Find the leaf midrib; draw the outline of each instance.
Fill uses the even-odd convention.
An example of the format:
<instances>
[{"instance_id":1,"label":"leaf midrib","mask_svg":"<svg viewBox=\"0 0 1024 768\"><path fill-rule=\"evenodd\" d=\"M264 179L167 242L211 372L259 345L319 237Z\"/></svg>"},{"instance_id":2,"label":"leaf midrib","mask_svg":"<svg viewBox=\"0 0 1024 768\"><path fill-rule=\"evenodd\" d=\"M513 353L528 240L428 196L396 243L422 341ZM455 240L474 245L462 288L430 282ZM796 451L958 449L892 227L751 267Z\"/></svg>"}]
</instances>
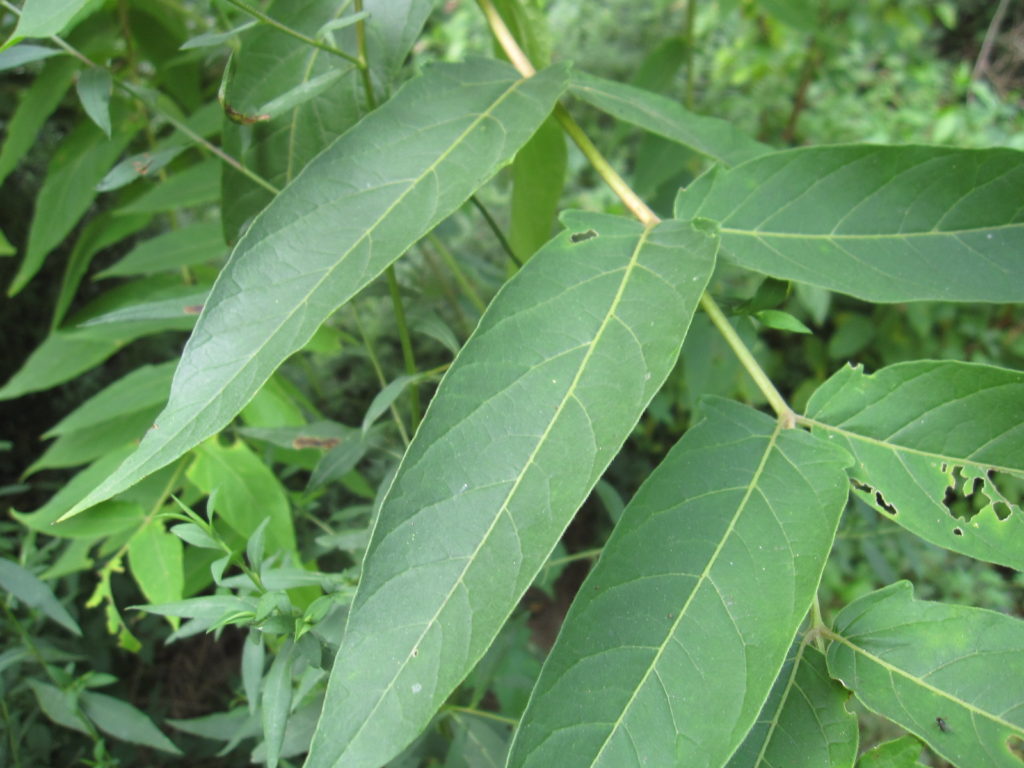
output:
<instances>
[{"instance_id":1,"label":"leaf midrib","mask_svg":"<svg viewBox=\"0 0 1024 768\"><path fill-rule=\"evenodd\" d=\"M1005 231L1024 230L1024 222L981 227L971 229L935 230L902 233L898 232L871 234L803 233L720 226L720 233L746 237L820 241L871 241L949 236L956 236Z\"/></svg>"},{"instance_id":2,"label":"leaf midrib","mask_svg":"<svg viewBox=\"0 0 1024 768\"><path fill-rule=\"evenodd\" d=\"M783 424L779 420L770 436L759 463L734 514L705 567L698 577L690 593L666 634L664 640L649 663L643 676L634 688L631 696L614 722L599 750L589 764L596 765L605 751L613 736L620 728L638 695L657 665L669 643L675 636L683 618L687 616L692 603L710 577L711 570L717 563L726 543L732 536L739 520L745 511L748 503L758 485L770 456L775 449ZM750 437L761 437L755 433Z\"/></svg>"},{"instance_id":3,"label":"leaf midrib","mask_svg":"<svg viewBox=\"0 0 1024 768\"><path fill-rule=\"evenodd\" d=\"M514 481L487 529L432 617L426 623L423 631L413 644L413 648L418 647L431 629L459 586L463 583L464 577L489 539L501 517L508 513L508 506L539 452L544 445L568 402L574 398L577 386L594 352L615 314L636 267L642 250L655 226L651 224L642 231L621 279L619 287L587 351L581 360L575 376L564 394L558 407ZM391 678L391 682L383 689L373 707L350 738L349 744L354 743L388 695L394 688L399 677L406 668L411 656L407 654ZM374 529L382 518L378 514ZM402 469L400 464L396 477L400 474ZM382 507L388 502L385 497ZM339 757L344 757L344 750Z\"/></svg>"}]
</instances>

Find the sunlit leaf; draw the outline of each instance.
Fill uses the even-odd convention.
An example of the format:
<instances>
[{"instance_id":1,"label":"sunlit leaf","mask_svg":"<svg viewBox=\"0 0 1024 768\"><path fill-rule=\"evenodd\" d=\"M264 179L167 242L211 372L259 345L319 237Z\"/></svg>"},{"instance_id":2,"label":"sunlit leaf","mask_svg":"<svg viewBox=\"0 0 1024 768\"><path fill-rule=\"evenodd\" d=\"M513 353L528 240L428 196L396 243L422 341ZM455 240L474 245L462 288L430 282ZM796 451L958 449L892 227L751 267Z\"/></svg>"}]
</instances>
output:
<instances>
[{"instance_id":1,"label":"sunlit leaf","mask_svg":"<svg viewBox=\"0 0 1024 768\"><path fill-rule=\"evenodd\" d=\"M1024 300L1021 253L1024 248L1024 152L1005 149L974 150L933 147L853 145L794 149L757 158L732 169L707 173L677 197L675 209L677 218L707 217L721 224L723 253L744 267L776 277L804 282L874 302L937 300L965 302L1011 302Z\"/></svg>"},{"instance_id":2,"label":"sunlit leaf","mask_svg":"<svg viewBox=\"0 0 1024 768\"><path fill-rule=\"evenodd\" d=\"M813 599L846 499L845 453L802 431L784 429L778 421L733 401L706 399L702 406L705 418L676 444L629 504L577 596L541 674L513 742L508 766L567 766L722 765L743 740L759 714Z\"/></svg>"},{"instance_id":3,"label":"sunlit leaf","mask_svg":"<svg viewBox=\"0 0 1024 768\"><path fill-rule=\"evenodd\" d=\"M904 727L926 742L938 754L961 768L1020 768L1021 756L1013 750L1024 744L1024 689L1018 682L1024 678L1024 621L985 609L914 600L912 584L902 581L862 597L844 608L835 619L834 630L838 637L828 646L828 671L854 693L865 706Z\"/></svg>"},{"instance_id":4,"label":"sunlit leaf","mask_svg":"<svg viewBox=\"0 0 1024 768\"><path fill-rule=\"evenodd\" d=\"M398 94L326 150L253 224L221 273L179 365L168 406L135 455L75 511L108 497L166 464L227 424L287 357L302 347L329 315L371 281L514 156L547 115L564 86L565 69L553 69L524 81L507 65L492 60L459 65L437 65L403 87Z\"/></svg>"},{"instance_id":5,"label":"sunlit leaf","mask_svg":"<svg viewBox=\"0 0 1024 768\"><path fill-rule=\"evenodd\" d=\"M381 507L308 762L308 768L380 766L410 742L482 655L545 561L567 525L671 369L713 265L716 237L685 222L667 221L647 230L634 221L608 215L568 212L561 217L567 229L537 253L502 290L444 378Z\"/></svg>"}]
</instances>

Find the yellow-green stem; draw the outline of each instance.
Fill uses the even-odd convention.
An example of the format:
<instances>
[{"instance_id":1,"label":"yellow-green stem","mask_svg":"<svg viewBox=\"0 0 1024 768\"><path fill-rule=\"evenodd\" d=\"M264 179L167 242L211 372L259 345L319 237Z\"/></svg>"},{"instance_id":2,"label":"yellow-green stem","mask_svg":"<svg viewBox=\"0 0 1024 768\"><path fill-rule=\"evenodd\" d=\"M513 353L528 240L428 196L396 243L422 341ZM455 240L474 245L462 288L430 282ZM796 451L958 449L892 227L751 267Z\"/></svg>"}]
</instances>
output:
<instances>
[{"instance_id":1,"label":"yellow-green stem","mask_svg":"<svg viewBox=\"0 0 1024 768\"><path fill-rule=\"evenodd\" d=\"M317 40L287 26L267 15L258 9L250 6L241 0L226 0L231 4L265 24L307 44L351 62L361 69L365 69L365 63L360 61L358 57L349 54L335 47Z\"/></svg>"},{"instance_id":2,"label":"yellow-green stem","mask_svg":"<svg viewBox=\"0 0 1024 768\"><path fill-rule=\"evenodd\" d=\"M652 226L661 220L643 201L611 166L590 139L562 105L558 104L555 109L555 117L605 182L616 194L628 209L646 226ZM783 428L792 428L795 424L795 415L711 297L706 292L701 298L701 306L737 356L744 367L762 392L777 415ZM490 0L477 0L487 20L492 32L511 62L524 77L531 77L536 71L516 41Z\"/></svg>"}]
</instances>

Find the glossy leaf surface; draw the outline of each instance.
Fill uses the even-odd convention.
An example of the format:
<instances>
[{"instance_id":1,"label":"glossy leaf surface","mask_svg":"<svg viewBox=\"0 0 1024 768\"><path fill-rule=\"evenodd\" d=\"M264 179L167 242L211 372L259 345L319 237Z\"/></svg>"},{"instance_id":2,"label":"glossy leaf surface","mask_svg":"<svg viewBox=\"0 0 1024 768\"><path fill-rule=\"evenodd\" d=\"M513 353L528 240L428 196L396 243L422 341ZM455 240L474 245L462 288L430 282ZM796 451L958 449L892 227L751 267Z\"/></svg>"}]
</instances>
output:
<instances>
[{"instance_id":1,"label":"glossy leaf surface","mask_svg":"<svg viewBox=\"0 0 1024 768\"><path fill-rule=\"evenodd\" d=\"M953 361L920 361L892 365L868 376L861 368L844 367L823 384L808 401L807 418L816 431L847 448L857 461L850 471L857 493L884 516L934 544L984 560L1024 570L1024 516L1018 499L1005 497L999 487L1004 475L1024 479L1024 372ZM970 492L977 486L981 509L969 519L954 518L944 501L958 486Z\"/></svg>"},{"instance_id":2,"label":"glossy leaf surface","mask_svg":"<svg viewBox=\"0 0 1024 768\"><path fill-rule=\"evenodd\" d=\"M570 92L601 110L650 132L678 143L727 166L732 166L772 151L771 147L757 142L724 120L693 113L667 97L634 86L605 79L573 70Z\"/></svg>"},{"instance_id":3,"label":"glossy leaf surface","mask_svg":"<svg viewBox=\"0 0 1024 768\"><path fill-rule=\"evenodd\" d=\"M845 707L850 694L829 676L824 656L812 647L798 642L793 647L754 727L727 765L728 768L852 768L857 757L858 745L858 725L856 715Z\"/></svg>"},{"instance_id":4,"label":"glossy leaf surface","mask_svg":"<svg viewBox=\"0 0 1024 768\"><path fill-rule=\"evenodd\" d=\"M1020 279L1024 246L1024 152L1005 149L973 150L918 146L855 146L802 148L766 155L729 170L707 173L676 198L677 218L707 217L721 224L723 253L742 266L777 277L816 285L870 301L893 302L926 300L1001 302L1024 301L1024 280Z\"/></svg>"},{"instance_id":5,"label":"glossy leaf surface","mask_svg":"<svg viewBox=\"0 0 1024 768\"><path fill-rule=\"evenodd\" d=\"M563 530L670 371L713 264L717 238L684 222L668 221L646 231L635 221L604 215L569 211L561 218L567 229L537 253L498 295L443 380L382 504L343 641L337 656L308 768L379 766L409 743L483 654L557 542Z\"/></svg>"},{"instance_id":6,"label":"glossy leaf surface","mask_svg":"<svg viewBox=\"0 0 1024 768\"><path fill-rule=\"evenodd\" d=\"M219 278L183 354L159 429L150 432L134 456L78 508L103 500L169 462L227 424L283 361L309 341L321 323L452 211L512 157L546 117L564 86L565 70L555 68L523 81L510 66L491 60L462 65L438 65L405 86L395 97L322 153L254 223L235 250Z\"/></svg>"},{"instance_id":7,"label":"glossy leaf surface","mask_svg":"<svg viewBox=\"0 0 1024 768\"><path fill-rule=\"evenodd\" d=\"M798 627L809 609L847 497L846 455L804 431L782 429L774 419L730 400L708 399L703 402L704 419L676 444L624 511L599 560L580 589L538 681L511 748L509 766L607 766L611 768L650 765L720 766L725 763L754 723L783 664Z\"/></svg>"},{"instance_id":8,"label":"glossy leaf surface","mask_svg":"<svg viewBox=\"0 0 1024 768\"><path fill-rule=\"evenodd\" d=\"M910 582L903 581L867 595L846 606L836 617L834 630L839 636L828 648L828 669L869 708L916 734L941 756L960 767L1020 768L1021 759L1011 751L1011 744L1020 745L1024 737L1024 672L1024 621L985 609L915 600Z\"/></svg>"}]
</instances>

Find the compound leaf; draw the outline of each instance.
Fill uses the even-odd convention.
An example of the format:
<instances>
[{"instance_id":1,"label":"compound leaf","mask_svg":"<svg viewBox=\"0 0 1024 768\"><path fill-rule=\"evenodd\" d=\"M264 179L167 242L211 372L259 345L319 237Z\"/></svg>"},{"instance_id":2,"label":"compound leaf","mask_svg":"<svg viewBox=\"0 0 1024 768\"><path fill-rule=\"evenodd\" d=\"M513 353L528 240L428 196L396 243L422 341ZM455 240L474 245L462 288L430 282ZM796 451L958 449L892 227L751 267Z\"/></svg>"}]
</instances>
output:
<instances>
[{"instance_id":1,"label":"compound leaf","mask_svg":"<svg viewBox=\"0 0 1024 768\"><path fill-rule=\"evenodd\" d=\"M1024 280L1020 279L1024 246L1024 152L1006 149L971 150L934 147L853 145L794 149L757 158L732 169L707 173L676 198L676 218L707 217L721 224L723 253L747 268L780 278L808 283L877 303L928 300L975 302L1018 302L1024 300Z\"/></svg>"},{"instance_id":2,"label":"compound leaf","mask_svg":"<svg viewBox=\"0 0 1024 768\"><path fill-rule=\"evenodd\" d=\"M835 619L834 631L838 635L828 647L828 670L858 697L865 706L914 733L945 759L964 768L983 765L993 768L1020 768L1021 758L1014 750L1024 742L1024 690L1018 682L1024 678L1024 621L985 609L915 600L911 583L901 581L860 598L843 609Z\"/></svg>"},{"instance_id":3,"label":"compound leaf","mask_svg":"<svg viewBox=\"0 0 1024 768\"><path fill-rule=\"evenodd\" d=\"M493 60L465 64L433 66L327 149L258 218L235 249L217 280L176 372L168 406L131 459L72 511L79 511L114 494L170 462L227 424L287 357L307 343L324 320L455 209L512 157L546 117L564 88L565 69L551 69L522 80L509 65Z\"/></svg>"},{"instance_id":4,"label":"compound leaf","mask_svg":"<svg viewBox=\"0 0 1024 768\"><path fill-rule=\"evenodd\" d=\"M859 367L845 367L820 386L808 402L806 422L824 437L844 446L857 459L850 472L857 494L880 513L929 542L973 557L1024 571L1024 515L1018 503L1005 496L997 484L1001 473L1013 478L1024 478L1024 373L991 366L951 361L918 361L891 365L869 376ZM979 511L956 519L946 505L950 492L960 487L967 496L977 496Z\"/></svg>"},{"instance_id":5,"label":"compound leaf","mask_svg":"<svg viewBox=\"0 0 1024 768\"><path fill-rule=\"evenodd\" d=\"M702 402L704 418L678 442L630 502L577 596L541 674L513 743L508 766L716 766L724 764L754 723L785 660L795 634L811 605L848 493L844 469L849 456L806 432L784 429L774 419L735 402L710 397Z\"/></svg>"},{"instance_id":6,"label":"compound leaf","mask_svg":"<svg viewBox=\"0 0 1024 768\"><path fill-rule=\"evenodd\" d=\"M561 217L567 229L538 252L502 290L444 378L382 504L364 563L361 579L331 678L307 768L380 766L411 741L486 650L556 544L563 531L670 371L712 267L717 238L684 222L670 221L645 229L636 221L600 214L568 212Z\"/></svg>"}]
</instances>

